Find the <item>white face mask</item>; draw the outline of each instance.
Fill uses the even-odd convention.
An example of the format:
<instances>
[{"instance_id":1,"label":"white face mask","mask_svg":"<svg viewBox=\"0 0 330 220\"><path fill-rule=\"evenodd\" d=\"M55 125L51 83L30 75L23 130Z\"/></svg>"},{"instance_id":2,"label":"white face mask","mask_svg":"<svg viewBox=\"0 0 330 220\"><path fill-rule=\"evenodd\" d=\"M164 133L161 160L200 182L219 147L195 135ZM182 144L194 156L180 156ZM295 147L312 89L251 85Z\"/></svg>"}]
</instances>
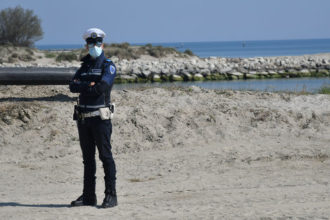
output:
<instances>
[{"instance_id":1,"label":"white face mask","mask_svg":"<svg viewBox=\"0 0 330 220\"><path fill-rule=\"evenodd\" d=\"M89 50L89 54L94 58L96 58L101 55L102 51L102 48L97 46L93 46L95 47L90 47Z\"/></svg>"}]
</instances>

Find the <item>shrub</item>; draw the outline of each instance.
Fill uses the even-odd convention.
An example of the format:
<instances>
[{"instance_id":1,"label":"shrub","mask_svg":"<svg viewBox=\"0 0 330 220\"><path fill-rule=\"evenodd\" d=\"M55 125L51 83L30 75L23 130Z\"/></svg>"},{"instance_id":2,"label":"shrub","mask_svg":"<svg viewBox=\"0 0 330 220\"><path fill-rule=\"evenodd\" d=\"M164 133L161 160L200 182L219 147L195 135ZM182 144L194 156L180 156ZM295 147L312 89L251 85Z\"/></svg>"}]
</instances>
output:
<instances>
[{"instance_id":1,"label":"shrub","mask_svg":"<svg viewBox=\"0 0 330 220\"><path fill-rule=\"evenodd\" d=\"M30 55L34 55L34 53L32 49L30 48L26 48L25 51Z\"/></svg>"},{"instance_id":2,"label":"shrub","mask_svg":"<svg viewBox=\"0 0 330 220\"><path fill-rule=\"evenodd\" d=\"M130 45L129 43L125 42L123 43L119 43L121 44L114 43L109 46L111 47L115 47L119 48L128 49Z\"/></svg>"},{"instance_id":3,"label":"shrub","mask_svg":"<svg viewBox=\"0 0 330 220\"><path fill-rule=\"evenodd\" d=\"M62 52L56 57L56 61L59 62L66 61L70 62L76 60L77 60L77 55L75 53L71 52Z\"/></svg>"},{"instance_id":4,"label":"shrub","mask_svg":"<svg viewBox=\"0 0 330 220\"><path fill-rule=\"evenodd\" d=\"M0 11L0 45L26 46L33 46L34 42L38 40L42 39L43 33L41 26L41 20L35 15L34 15L32 10L26 10L19 6L13 8L7 8Z\"/></svg>"},{"instance_id":5,"label":"shrub","mask_svg":"<svg viewBox=\"0 0 330 220\"><path fill-rule=\"evenodd\" d=\"M149 55L154 57L159 58L167 55L168 54L173 54L178 52L173 48L158 46L154 47L150 47L146 45L146 50Z\"/></svg>"},{"instance_id":6,"label":"shrub","mask_svg":"<svg viewBox=\"0 0 330 220\"><path fill-rule=\"evenodd\" d=\"M55 58L56 56L56 54L55 53L47 52L45 54L46 59L47 58Z\"/></svg>"},{"instance_id":7,"label":"shrub","mask_svg":"<svg viewBox=\"0 0 330 220\"><path fill-rule=\"evenodd\" d=\"M122 43L120 44L114 43L110 45L104 43L104 48L105 54L106 56L111 57L115 56L119 58L120 59L136 59L140 58L141 55L149 55L158 58L173 54L177 55L178 56L182 56L183 54L179 52L175 49L170 47L154 46L151 45L153 44L147 44L143 46L132 46L131 47L129 43Z\"/></svg>"},{"instance_id":8,"label":"shrub","mask_svg":"<svg viewBox=\"0 0 330 220\"><path fill-rule=\"evenodd\" d=\"M18 58L18 54L16 53L14 53L10 56L13 58Z\"/></svg>"},{"instance_id":9,"label":"shrub","mask_svg":"<svg viewBox=\"0 0 330 220\"><path fill-rule=\"evenodd\" d=\"M36 60L29 54L22 54L24 55L20 55L18 58L23 61L31 61Z\"/></svg>"},{"instance_id":10,"label":"shrub","mask_svg":"<svg viewBox=\"0 0 330 220\"><path fill-rule=\"evenodd\" d=\"M105 44L105 49L104 47L105 54L106 56L111 57L115 56L119 58L120 59L136 59L140 57L140 53L135 48L131 47L129 43L125 42L126 43L119 43L121 44L114 43L110 45Z\"/></svg>"},{"instance_id":11,"label":"shrub","mask_svg":"<svg viewBox=\"0 0 330 220\"><path fill-rule=\"evenodd\" d=\"M183 52L186 54L190 56L194 56L194 53L189 49L187 49Z\"/></svg>"},{"instance_id":12,"label":"shrub","mask_svg":"<svg viewBox=\"0 0 330 220\"><path fill-rule=\"evenodd\" d=\"M323 86L320 90L319 88L319 93L322 94L330 94L330 85L326 86Z\"/></svg>"},{"instance_id":13,"label":"shrub","mask_svg":"<svg viewBox=\"0 0 330 220\"><path fill-rule=\"evenodd\" d=\"M153 48L148 48L147 51L149 54L149 55L157 58L161 57L161 51L159 49Z\"/></svg>"},{"instance_id":14,"label":"shrub","mask_svg":"<svg viewBox=\"0 0 330 220\"><path fill-rule=\"evenodd\" d=\"M16 60L12 57L8 57L8 63L14 63L15 61Z\"/></svg>"},{"instance_id":15,"label":"shrub","mask_svg":"<svg viewBox=\"0 0 330 220\"><path fill-rule=\"evenodd\" d=\"M135 59L139 58L139 54L133 51L133 49L129 48L127 49L115 47L111 48L109 48L105 51L105 55L109 57L111 57L115 56L119 58L120 59Z\"/></svg>"}]
</instances>

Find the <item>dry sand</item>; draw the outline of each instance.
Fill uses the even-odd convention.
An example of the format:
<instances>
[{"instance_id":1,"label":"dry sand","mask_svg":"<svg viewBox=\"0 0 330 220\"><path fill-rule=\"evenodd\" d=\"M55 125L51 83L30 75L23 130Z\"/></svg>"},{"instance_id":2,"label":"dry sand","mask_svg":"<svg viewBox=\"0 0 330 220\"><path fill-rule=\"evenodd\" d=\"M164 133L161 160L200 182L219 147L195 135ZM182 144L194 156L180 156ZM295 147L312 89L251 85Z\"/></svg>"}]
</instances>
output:
<instances>
[{"instance_id":1,"label":"dry sand","mask_svg":"<svg viewBox=\"0 0 330 220\"><path fill-rule=\"evenodd\" d=\"M300 95L279 93L219 91L206 90L195 87L183 89L162 89L158 88L121 91L113 91L112 97L117 106L112 139L113 150L117 168L119 206L111 209L100 209L93 207L70 208L67 204L81 194L83 167L76 126L71 116L76 95L70 94L66 86L0 86L0 219L266 219L327 219L330 215L330 147L330 95ZM97 192L99 204L103 201L103 169L98 159L97 182Z\"/></svg>"}]
</instances>

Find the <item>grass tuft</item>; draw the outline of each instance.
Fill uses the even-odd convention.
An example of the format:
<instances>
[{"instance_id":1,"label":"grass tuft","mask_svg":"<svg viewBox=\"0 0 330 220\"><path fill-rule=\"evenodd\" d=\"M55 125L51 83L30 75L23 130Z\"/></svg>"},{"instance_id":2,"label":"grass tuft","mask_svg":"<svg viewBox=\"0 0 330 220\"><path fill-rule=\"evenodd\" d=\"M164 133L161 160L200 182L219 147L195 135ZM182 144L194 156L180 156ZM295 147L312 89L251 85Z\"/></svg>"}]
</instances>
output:
<instances>
[{"instance_id":1,"label":"grass tuft","mask_svg":"<svg viewBox=\"0 0 330 220\"><path fill-rule=\"evenodd\" d=\"M70 62L76 60L77 60L77 55L73 52L62 52L56 57L56 61L59 62L66 61Z\"/></svg>"},{"instance_id":2,"label":"grass tuft","mask_svg":"<svg viewBox=\"0 0 330 220\"><path fill-rule=\"evenodd\" d=\"M330 85L326 85L328 86L324 86L319 89L318 93L321 94L330 94Z\"/></svg>"},{"instance_id":3,"label":"grass tuft","mask_svg":"<svg viewBox=\"0 0 330 220\"><path fill-rule=\"evenodd\" d=\"M46 53L45 51L45 57L48 58L55 58L56 57L56 53L51 52L47 51Z\"/></svg>"}]
</instances>

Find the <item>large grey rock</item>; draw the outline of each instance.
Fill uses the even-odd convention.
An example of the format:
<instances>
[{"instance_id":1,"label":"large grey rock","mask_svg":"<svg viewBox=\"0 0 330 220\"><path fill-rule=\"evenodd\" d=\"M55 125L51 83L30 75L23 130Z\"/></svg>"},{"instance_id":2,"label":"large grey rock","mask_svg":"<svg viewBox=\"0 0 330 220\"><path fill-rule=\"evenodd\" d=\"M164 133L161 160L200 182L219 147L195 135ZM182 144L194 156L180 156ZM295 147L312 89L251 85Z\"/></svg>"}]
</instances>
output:
<instances>
[{"instance_id":1,"label":"large grey rock","mask_svg":"<svg viewBox=\"0 0 330 220\"><path fill-rule=\"evenodd\" d=\"M231 75L238 76L243 76L243 73L239 72L232 72Z\"/></svg>"},{"instance_id":2,"label":"large grey rock","mask_svg":"<svg viewBox=\"0 0 330 220\"><path fill-rule=\"evenodd\" d=\"M244 73L248 73L248 70L244 68L240 67L238 69L237 67L237 72Z\"/></svg>"},{"instance_id":3,"label":"large grey rock","mask_svg":"<svg viewBox=\"0 0 330 220\"><path fill-rule=\"evenodd\" d=\"M140 75L142 73L140 69L141 68L133 68L132 71L132 73L136 75Z\"/></svg>"},{"instance_id":4,"label":"large grey rock","mask_svg":"<svg viewBox=\"0 0 330 220\"><path fill-rule=\"evenodd\" d=\"M196 74L193 76L194 80L203 80L204 78L202 74Z\"/></svg>"},{"instance_id":5,"label":"large grey rock","mask_svg":"<svg viewBox=\"0 0 330 220\"><path fill-rule=\"evenodd\" d=\"M162 73L166 75L168 75L170 72L171 71L167 68L163 68L162 70L161 68L161 73Z\"/></svg>"},{"instance_id":6,"label":"large grey rock","mask_svg":"<svg viewBox=\"0 0 330 220\"><path fill-rule=\"evenodd\" d=\"M149 70L143 70L142 73L144 77L148 77L151 73L151 71Z\"/></svg>"},{"instance_id":7,"label":"large grey rock","mask_svg":"<svg viewBox=\"0 0 330 220\"><path fill-rule=\"evenodd\" d=\"M210 75L211 73L212 72L208 69L202 69L200 72L201 74L205 76L206 75Z\"/></svg>"},{"instance_id":8,"label":"large grey rock","mask_svg":"<svg viewBox=\"0 0 330 220\"><path fill-rule=\"evenodd\" d=\"M328 70L330 70L330 65L324 65L324 68Z\"/></svg>"},{"instance_id":9,"label":"large grey rock","mask_svg":"<svg viewBox=\"0 0 330 220\"><path fill-rule=\"evenodd\" d=\"M275 71L272 70L268 71L269 76L270 75L274 75L277 74Z\"/></svg>"},{"instance_id":10,"label":"large grey rock","mask_svg":"<svg viewBox=\"0 0 330 220\"><path fill-rule=\"evenodd\" d=\"M192 75L188 72L187 71L183 71L182 73L181 71L181 74L183 78L183 79L187 80L191 80L192 79Z\"/></svg>"},{"instance_id":11,"label":"large grey rock","mask_svg":"<svg viewBox=\"0 0 330 220\"><path fill-rule=\"evenodd\" d=\"M220 68L220 73L228 73L232 72L232 68L230 67L226 67L221 69Z\"/></svg>"},{"instance_id":12,"label":"large grey rock","mask_svg":"<svg viewBox=\"0 0 330 220\"><path fill-rule=\"evenodd\" d=\"M134 80L138 77L135 75L121 75L121 78L128 80Z\"/></svg>"},{"instance_id":13,"label":"large grey rock","mask_svg":"<svg viewBox=\"0 0 330 220\"><path fill-rule=\"evenodd\" d=\"M298 72L302 73L310 73L310 70L306 69L303 69Z\"/></svg>"}]
</instances>

